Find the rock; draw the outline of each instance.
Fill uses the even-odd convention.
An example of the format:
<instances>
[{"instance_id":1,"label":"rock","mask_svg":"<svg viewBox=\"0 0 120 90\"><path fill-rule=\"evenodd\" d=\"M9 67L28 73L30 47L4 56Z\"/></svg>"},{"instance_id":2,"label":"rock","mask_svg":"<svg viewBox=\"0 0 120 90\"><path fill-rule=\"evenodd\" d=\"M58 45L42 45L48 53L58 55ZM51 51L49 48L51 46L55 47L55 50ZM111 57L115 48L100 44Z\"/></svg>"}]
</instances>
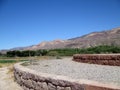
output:
<instances>
[{"instance_id":1,"label":"rock","mask_svg":"<svg viewBox=\"0 0 120 90\"><path fill-rule=\"evenodd\" d=\"M57 86L57 90L65 90L65 88L63 87Z\"/></svg>"},{"instance_id":2,"label":"rock","mask_svg":"<svg viewBox=\"0 0 120 90\"><path fill-rule=\"evenodd\" d=\"M30 86L28 87L33 88L34 87L32 81L31 80L27 80L27 86Z\"/></svg>"},{"instance_id":3,"label":"rock","mask_svg":"<svg viewBox=\"0 0 120 90\"><path fill-rule=\"evenodd\" d=\"M37 82L37 84L35 88L37 90L48 90L48 88L47 83L43 82Z\"/></svg>"},{"instance_id":4,"label":"rock","mask_svg":"<svg viewBox=\"0 0 120 90\"><path fill-rule=\"evenodd\" d=\"M50 83L48 83L48 89L51 90L56 90L56 86L55 86Z\"/></svg>"},{"instance_id":5,"label":"rock","mask_svg":"<svg viewBox=\"0 0 120 90\"><path fill-rule=\"evenodd\" d=\"M42 83L42 86L43 90L48 90L48 88L47 83L43 82L45 83Z\"/></svg>"},{"instance_id":6,"label":"rock","mask_svg":"<svg viewBox=\"0 0 120 90\"><path fill-rule=\"evenodd\" d=\"M63 90L71 90L71 88L69 87L65 87L65 89Z\"/></svg>"}]
</instances>

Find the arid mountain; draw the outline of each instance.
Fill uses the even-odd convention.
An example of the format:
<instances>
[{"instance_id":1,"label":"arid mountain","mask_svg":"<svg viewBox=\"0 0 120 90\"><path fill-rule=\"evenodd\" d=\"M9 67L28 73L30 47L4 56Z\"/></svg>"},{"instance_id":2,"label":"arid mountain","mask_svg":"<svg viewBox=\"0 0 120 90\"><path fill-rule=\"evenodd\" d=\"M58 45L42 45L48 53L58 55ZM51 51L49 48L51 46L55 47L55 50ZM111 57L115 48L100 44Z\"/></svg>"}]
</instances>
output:
<instances>
[{"instance_id":1,"label":"arid mountain","mask_svg":"<svg viewBox=\"0 0 120 90\"><path fill-rule=\"evenodd\" d=\"M43 42L37 45L34 45L30 47L24 49L31 50L43 49L47 49L62 48L83 48L92 47L100 45L118 45L116 46L120 45L120 28L116 28L111 30L99 32L95 32L79 37L66 40L56 40L48 42Z\"/></svg>"},{"instance_id":2,"label":"arid mountain","mask_svg":"<svg viewBox=\"0 0 120 90\"><path fill-rule=\"evenodd\" d=\"M70 44L69 42L66 46L66 47L73 48L81 48L92 47L100 45L114 45L119 46L120 44L120 28L116 28L111 30L99 32L95 32L85 35L84 36L71 39L69 39Z\"/></svg>"},{"instance_id":3,"label":"arid mountain","mask_svg":"<svg viewBox=\"0 0 120 90\"><path fill-rule=\"evenodd\" d=\"M115 29L99 32L95 32L79 37L66 40L57 40L46 42L42 42L39 44L26 47L14 48L10 50L33 50L44 49L48 49L63 48L83 48L92 47L100 45L114 45L119 46L120 44L120 28L113 28Z\"/></svg>"},{"instance_id":4,"label":"arid mountain","mask_svg":"<svg viewBox=\"0 0 120 90\"><path fill-rule=\"evenodd\" d=\"M64 48L66 46L67 40L56 40L52 41L48 41L50 42L44 41L46 42L41 42L40 44L31 46L24 49L27 50L31 50L44 49L51 49L60 48Z\"/></svg>"}]
</instances>

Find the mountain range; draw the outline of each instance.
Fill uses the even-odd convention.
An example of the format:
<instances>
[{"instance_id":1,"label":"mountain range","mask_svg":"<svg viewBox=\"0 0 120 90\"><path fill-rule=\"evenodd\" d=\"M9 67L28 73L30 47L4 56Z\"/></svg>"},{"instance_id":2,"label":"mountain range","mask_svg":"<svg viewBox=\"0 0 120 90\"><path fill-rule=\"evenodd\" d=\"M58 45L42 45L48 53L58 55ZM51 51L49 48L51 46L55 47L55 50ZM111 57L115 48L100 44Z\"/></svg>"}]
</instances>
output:
<instances>
[{"instance_id":1,"label":"mountain range","mask_svg":"<svg viewBox=\"0 0 120 90\"><path fill-rule=\"evenodd\" d=\"M64 48L85 48L92 47L100 45L112 45L119 46L120 44L120 28L115 28L111 30L107 30L99 32L93 32L89 34L78 37L65 40L57 40L42 42L36 45L34 45L26 47L21 47L10 49L11 50L32 50L45 49L49 49ZM7 50L1 50L5 52Z\"/></svg>"}]
</instances>

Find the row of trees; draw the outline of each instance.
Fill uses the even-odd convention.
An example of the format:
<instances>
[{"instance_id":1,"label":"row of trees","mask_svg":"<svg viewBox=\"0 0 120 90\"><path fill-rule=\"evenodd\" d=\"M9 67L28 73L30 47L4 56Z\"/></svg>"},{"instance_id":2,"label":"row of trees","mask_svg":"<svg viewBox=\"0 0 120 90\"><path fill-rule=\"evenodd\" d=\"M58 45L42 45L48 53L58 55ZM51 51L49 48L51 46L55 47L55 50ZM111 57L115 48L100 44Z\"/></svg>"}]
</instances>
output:
<instances>
[{"instance_id":1,"label":"row of trees","mask_svg":"<svg viewBox=\"0 0 120 90\"><path fill-rule=\"evenodd\" d=\"M62 56L72 56L74 54L98 54L111 53L120 53L120 47L115 46L111 46L104 45L100 46L99 46L87 48L78 49L80 48L66 49L58 49L50 50L50 51L49 55L53 55L51 54L55 55L54 54Z\"/></svg>"},{"instance_id":2,"label":"row of trees","mask_svg":"<svg viewBox=\"0 0 120 90\"><path fill-rule=\"evenodd\" d=\"M43 50L29 51L31 50L23 51L8 51L6 54L7 57L15 57L16 56L21 57L36 56L72 56L74 54L93 54L108 53L120 53L120 47L114 46L109 46L105 45L103 46L99 46L87 48L80 49L76 48L72 48L58 49L47 50Z\"/></svg>"},{"instance_id":3,"label":"row of trees","mask_svg":"<svg viewBox=\"0 0 120 90\"><path fill-rule=\"evenodd\" d=\"M14 56L22 57L35 56L44 56L48 53L47 50L39 50L35 51L29 50L25 50L27 51L8 51L6 55L8 57L16 57Z\"/></svg>"},{"instance_id":4,"label":"row of trees","mask_svg":"<svg viewBox=\"0 0 120 90\"><path fill-rule=\"evenodd\" d=\"M0 53L0 57L2 54L3 53Z\"/></svg>"}]
</instances>

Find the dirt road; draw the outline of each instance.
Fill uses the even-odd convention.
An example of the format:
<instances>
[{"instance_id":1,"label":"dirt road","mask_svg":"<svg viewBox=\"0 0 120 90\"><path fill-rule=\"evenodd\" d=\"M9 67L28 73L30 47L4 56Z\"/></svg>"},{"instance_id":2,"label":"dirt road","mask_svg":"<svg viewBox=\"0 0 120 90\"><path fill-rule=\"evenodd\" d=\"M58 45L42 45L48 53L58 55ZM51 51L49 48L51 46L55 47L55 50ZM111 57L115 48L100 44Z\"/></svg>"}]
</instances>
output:
<instances>
[{"instance_id":1,"label":"dirt road","mask_svg":"<svg viewBox=\"0 0 120 90\"><path fill-rule=\"evenodd\" d=\"M0 68L0 90L24 90L20 87L19 86L15 81L14 83L13 73L9 72L9 67L4 67Z\"/></svg>"}]
</instances>

